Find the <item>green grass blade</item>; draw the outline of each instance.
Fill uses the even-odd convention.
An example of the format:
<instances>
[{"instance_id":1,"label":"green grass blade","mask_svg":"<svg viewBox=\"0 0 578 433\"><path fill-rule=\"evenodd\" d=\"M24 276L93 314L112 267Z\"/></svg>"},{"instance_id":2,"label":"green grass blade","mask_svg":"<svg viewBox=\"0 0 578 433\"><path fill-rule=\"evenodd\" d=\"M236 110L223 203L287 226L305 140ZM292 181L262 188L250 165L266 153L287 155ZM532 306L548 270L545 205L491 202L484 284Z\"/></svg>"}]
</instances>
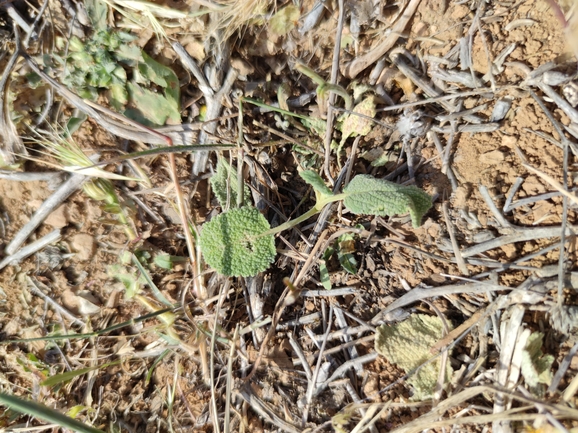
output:
<instances>
[{"instance_id":1,"label":"green grass blade","mask_svg":"<svg viewBox=\"0 0 578 433\"><path fill-rule=\"evenodd\" d=\"M104 329L90 333L63 335L57 335L24 339L16 339L0 341L0 345L24 343L28 343L36 341L57 341L64 340L85 339L93 337L101 336L112 331L136 324L174 310L174 308L168 308L160 310L117 324L112 325Z\"/></svg>"},{"instance_id":2,"label":"green grass blade","mask_svg":"<svg viewBox=\"0 0 578 433\"><path fill-rule=\"evenodd\" d=\"M170 307L174 308L174 305L170 303L170 302L162 293L155 284L146 270L142 265L136 256L136 255L132 254L132 261L137 267L139 271L146 281L156 298L162 303Z\"/></svg>"},{"instance_id":3,"label":"green grass blade","mask_svg":"<svg viewBox=\"0 0 578 433\"><path fill-rule=\"evenodd\" d=\"M2 393L0 393L0 403L15 411L25 414L30 415L42 420L60 425L62 427L67 428L73 431L83 433L104 433L103 431L89 426L79 421L62 414L55 410L36 402L19 398L15 396Z\"/></svg>"},{"instance_id":4,"label":"green grass blade","mask_svg":"<svg viewBox=\"0 0 578 433\"><path fill-rule=\"evenodd\" d=\"M310 120L310 117L294 113L274 106L268 105L256 100L248 98L242 98L242 101L245 102L250 103L261 108L267 109L271 111L278 112L278 113L294 117L299 119L306 120Z\"/></svg>"},{"instance_id":5,"label":"green grass blade","mask_svg":"<svg viewBox=\"0 0 578 433\"><path fill-rule=\"evenodd\" d=\"M165 357L171 353L171 350L167 349L166 350L162 352L154 362L147 372L145 379L145 386L148 386L152 377L153 372L156 367Z\"/></svg>"},{"instance_id":6,"label":"green grass blade","mask_svg":"<svg viewBox=\"0 0 578 433\"><path fill-rule=\"evenodd\" d=\"M106 368L112 365L119 364L121 361L116 361L114 362L108 363L101 365L79 369L78 370L70 371L52 376L42 382L41 381L41 385L50 387L62 383L67 382L78 376L80 376L90 372L97 369Z\"/></svg>"}]
</instances>

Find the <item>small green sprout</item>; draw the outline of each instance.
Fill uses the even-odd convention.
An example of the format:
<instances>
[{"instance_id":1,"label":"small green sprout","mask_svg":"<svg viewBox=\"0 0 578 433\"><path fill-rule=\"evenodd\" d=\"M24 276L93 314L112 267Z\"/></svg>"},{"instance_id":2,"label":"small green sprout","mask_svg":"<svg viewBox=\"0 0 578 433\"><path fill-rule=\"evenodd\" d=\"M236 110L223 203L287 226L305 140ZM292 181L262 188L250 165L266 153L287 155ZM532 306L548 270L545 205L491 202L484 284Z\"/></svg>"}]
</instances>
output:
<instances>
[{"instance_id":1,"label":"small green sprout","mask_svg":"<svg viewBox=\"0 0 578 433\"><path fill-rule=\"evenodd\" d=\"M300 216L272 229L266 219L255 208L249 207L236 208L223 213L204 225L200 237L200 246L207 263L220 273L229 276L252 276L266 270L275 257L274 235L295 226L320 212L327 204L342 200L353 214L392 215L409 212L414 227L419 226L422 218L432 205L431 197L417 187L400 185L366 175L359 175L354 178L341 194L333 194L318 174L312 171L304 171L299 174L315 190L316 202L314 207Z\"/></svg>"}]
</instances>

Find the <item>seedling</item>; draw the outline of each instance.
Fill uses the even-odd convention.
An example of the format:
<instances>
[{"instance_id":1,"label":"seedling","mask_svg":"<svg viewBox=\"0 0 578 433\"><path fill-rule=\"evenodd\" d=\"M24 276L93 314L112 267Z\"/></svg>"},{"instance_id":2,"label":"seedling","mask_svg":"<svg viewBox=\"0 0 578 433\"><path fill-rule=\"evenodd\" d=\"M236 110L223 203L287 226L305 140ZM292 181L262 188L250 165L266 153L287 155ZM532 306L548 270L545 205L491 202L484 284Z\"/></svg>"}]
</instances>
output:
<instances>
[{"instance_id":1,"label":"seedling","mask_svg":"<svg viewBox=\"0 0 578 433\"><path fill-rule=\"evenodd\" d=\"M318 174L312 171L304 171L299 174L315 190L316 202L314 207L300 216L272 229L264 216L254 207L235 208L223 213L204 225L200 237L200 247L207 263L221 274L229 276L253 276L267 269L275 257L274 235L297 225L320 212L329 203L340 201L354 214L365 214L379 216L390 216L409 212L414 227L418 227L424 214L428 211L432 204L431 196L415 186L405 186L372 177L368 175L358 175L346 186L341 194L333 194Z\"/></svg>"},{"instance_id":2,"label":"seedling","mask_svg":"<svg viewBox=\"0 0 578 433\"><path fill-rule=\"evenodd\" d=\"M181 119L180 112L180 91L178 79L173 70L161 64L149 56L135 44L137 38L133 35L105 28L95 31L90 39L83 41L73 36L67 45L63 39L57 39L57 46L62 53L43 57L43 64L50 69L63 68L61 76L62 83L88 101L96 101L100 93L104 91L111 106L117 111L132 119L150 126L164 125L167 121L171 123L179 123ZM154 91L161 88L162 92ZM34 77L29 77L32 82Z\"/></svg>"}]
</instances>

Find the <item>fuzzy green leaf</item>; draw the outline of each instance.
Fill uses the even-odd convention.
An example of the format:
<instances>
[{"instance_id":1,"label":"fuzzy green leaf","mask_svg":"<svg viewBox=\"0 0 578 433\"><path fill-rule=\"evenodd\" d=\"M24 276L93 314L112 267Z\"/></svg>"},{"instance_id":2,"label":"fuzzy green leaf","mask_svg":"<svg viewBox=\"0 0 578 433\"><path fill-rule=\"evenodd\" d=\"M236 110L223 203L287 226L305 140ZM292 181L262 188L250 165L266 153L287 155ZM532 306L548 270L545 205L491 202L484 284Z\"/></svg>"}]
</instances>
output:
<instances>
[{"instance_id":1,"label":"fuzzy green leaf","mask_svg":"<svg viewBox=\"0 0 578 433\"><path fill-rule=\"evenodd\" d=\"M536 388L540 382L541 383L549 385L552 379L552 373L551 369L554 359L553 355L545 355L542 351L542 346L544 334L539 332L534 332L529 337L525 347L522 353L521 370L523 376L526 382L531 388Z\"/></svg>"},{"instance_id":2,"label":"fuzzy green leaf","mask_svg":"<svg viewBox=\"0 0 578 433\"><path fill-rule=\"evenodd\" d=\"M107 26L108 14L108 5L101 0L84 0L84 6L91 22L93 27L97 30L106 30Z\"/></svg>"},{"instance_id":3,"label":"fuzzy green leaf","mask_svg":"<svg viewBox=\"0 0 578 433\"><path fill-rule=\"evenodd\" d=\"M414 388L413 400L422 400L431 397L437 381L440 368L440 358L422 367L417 373L413 374L415 369L433 357L431 349L443 336L443 324L437 316L431 316L420 314L414 314L408 319L400 323L392 325L382 325L377 330L375 341L375 350L390 362L395 364L408 374L412 375L408 381ZM452 371L449 361L446 366L445 379L447 383L451 377Z\"/></svg>"},{"instance_id":4,"label":"fuzzy green leaf","mask_svg":"<svg viewBox=\"0 0 578 433\"><path fill-rule=\"evenodd\" d=\"M315 191L316 195L318 201L325 197L332 196L333 194L331 190L326 186L322 178L315 172L311 170L306 170L299 173L303 180L307 183L312 186Z\"/></svg>"},{"instance_id":5,"label":"fuzzy green leaf","mask_svg":"<svg viewBox=\"0 0 578 433\"><path fill-rule=\"evenodd\" d=\"M362 114L368 117L364 117L353 114L347 114L341 128L342 134L342 138L338 148L341 148L349 137L354 137L359 135L364 136L370 132L373 126L372 120L375 116L376 112L375 97L371 95L358 104L353 108L353 112Z\"/></svg>"},{"instance_id":6,"label":"fuzzy green leaf","mask_svg":"<svg viewBox=\"0 0 578 433\"><path fill-rule=\"evenodd\" d=\"M237 170L228 163L224 158L220 158L217 165L215 174L211 177L210 182L212 189L222 208L227 207L227 198L229 195L229 199L228 203L230 207L236 207L239 188L238 187ZM243 184L243 205L247 206L251 205L250 194L250 190L247 185Z\"/></svg>"},{"instance_id":7,"label":"fuzzy green leaf","mask_svg":"<svg viewBox=\"0 0 578 433\"><path fill-rule=\"evenodd\" d=\"M110 92L109 97L109 102L114 109L121 111L124 106L128 101L128 94L125 83L121 80L113 76L111 84L109 88Z\"/></svg>"},{"instance_id":8,"label":"fuzzy green leaf","mask_svg":"<svg viewBox=\"0 0 578 433\"><path fill-rule=\"evenodd\" d=\"M420 189L414 186L405 186L394 183L367 175L358 175L344 188L343 193L345 194L344 203L349 210L355 214L366 214L384 216L391 216L399 214L410 213L413 226L418 227L424 214L432 207L432 200L430 196Z\"/></svg>"},{"instance_id":9,"label":"fuzzy green leaf","mask_svg":"<svg viewBox=\"0 0 578 433\"><path fill-rule=\"evenodd\" d=\"M180 114L177 105L162 95L141 87L135 83L130 82L126 84L131 102L135 104L135 108L127 110L124 114L131 119L153 126L163 126L168 119L174 121L180 120Z\"/></svg>"},{"instance_id":10,"label":"fuzzy green leaf","mask_svg":"<svg viewBox=\"0 0 578 433\"><path fill-rule=\"evenodd\" d=\"M293 5L290 5L285 7L280 10L271 18L270 23L270 27L272 32L280 36L283 36L290 32L296 25L300 17L300 13L299 8Z\"/></svg>"},{"instance_id":11,"label":"fuzzy green leaf","mask_svg":"<svg viewBox=\"0 0 578 433\"><path fill-rule=\"evenodd\" d=\"M174 71L170 68L161 64L142 51L144 62L139 64L138 67L139 72L148 80L163 88L166 96L166 99L176 106L178 111L180 96L180 88L178 79Z\"/></svg>"},{"instance_id":12,"label":"fuzzy green leaf","mask_svg":"<svg viewBox=\"0 0 578 433\"><path fill-rule=\"evenodd\" d=\"M332 286L329 273L327 266L327 262L331 257L334 253L334 249L332 247L328 247L323 254L322 259L324 260L319 261L320 281L323 286L326 290L331 290Z\"/></svg>"},{"instance_id":13,"label":"fuzzy green leaf","mask_svg":"<svg viewBox=\"0 0 578 433\"><path fill-rule=\"evenodd\" d=\"M352 253L355 252L355 235L347 233L340 236L337 240L337 253L338 259L343 269L349 273L353 275L357 275L358 265L357 261Z\"/></svg>"},{"instance_id":14,"label":"fuzzy green leaf","mask_svg":"<svg viewBox=\"0 0 578 433\"><path fill-rule=\"evenodd\" d=\"M274 235L262 235L270 229L270 225L261 213L256 208L248 207L232 209L215 217L209 222L204 224L200 236L200 246L207 263L221 274L229 276L253 276L267 269L274 259L276 254Z\"/></svg>"}]
</instances>

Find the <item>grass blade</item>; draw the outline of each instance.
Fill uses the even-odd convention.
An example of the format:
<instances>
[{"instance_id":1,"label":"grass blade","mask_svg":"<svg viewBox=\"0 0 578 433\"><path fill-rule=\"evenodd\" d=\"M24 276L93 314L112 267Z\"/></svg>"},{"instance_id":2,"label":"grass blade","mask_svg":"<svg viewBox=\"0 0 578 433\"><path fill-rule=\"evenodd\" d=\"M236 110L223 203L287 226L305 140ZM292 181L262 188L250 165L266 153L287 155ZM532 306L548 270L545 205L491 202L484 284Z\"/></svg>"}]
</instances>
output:
<instances>
[{"instance_id":1,"label":"grass blade","mask_svg":"<svg viewBox=\"0 0 578 433\"><path fill-rule=\"evenodd\" d=\"M97 369L106 368L112 365L119 364L120 362L119 360L114 362L108 363L101 365L79 369L78 370L70 371L52 376L42 382L41 381L41 385L50 387L64 382L67 382L76 377L90 372Z\"/></svg>"},{"instance_id":2,"label":"grass blade","mask_svg":"<svg viewBox=\"0 0 578 433\"><path fill-rule=\"evenodd\" d=\"M83 433L104 433L103 431L89 426L81 422L62 414L55 410L33 401L25 400L9 394L0 393L0 403L14 410L24 414L30 415L42 420L60 425L62 427L67 428L73 431Z\"/></svg>"}]
</instances>

